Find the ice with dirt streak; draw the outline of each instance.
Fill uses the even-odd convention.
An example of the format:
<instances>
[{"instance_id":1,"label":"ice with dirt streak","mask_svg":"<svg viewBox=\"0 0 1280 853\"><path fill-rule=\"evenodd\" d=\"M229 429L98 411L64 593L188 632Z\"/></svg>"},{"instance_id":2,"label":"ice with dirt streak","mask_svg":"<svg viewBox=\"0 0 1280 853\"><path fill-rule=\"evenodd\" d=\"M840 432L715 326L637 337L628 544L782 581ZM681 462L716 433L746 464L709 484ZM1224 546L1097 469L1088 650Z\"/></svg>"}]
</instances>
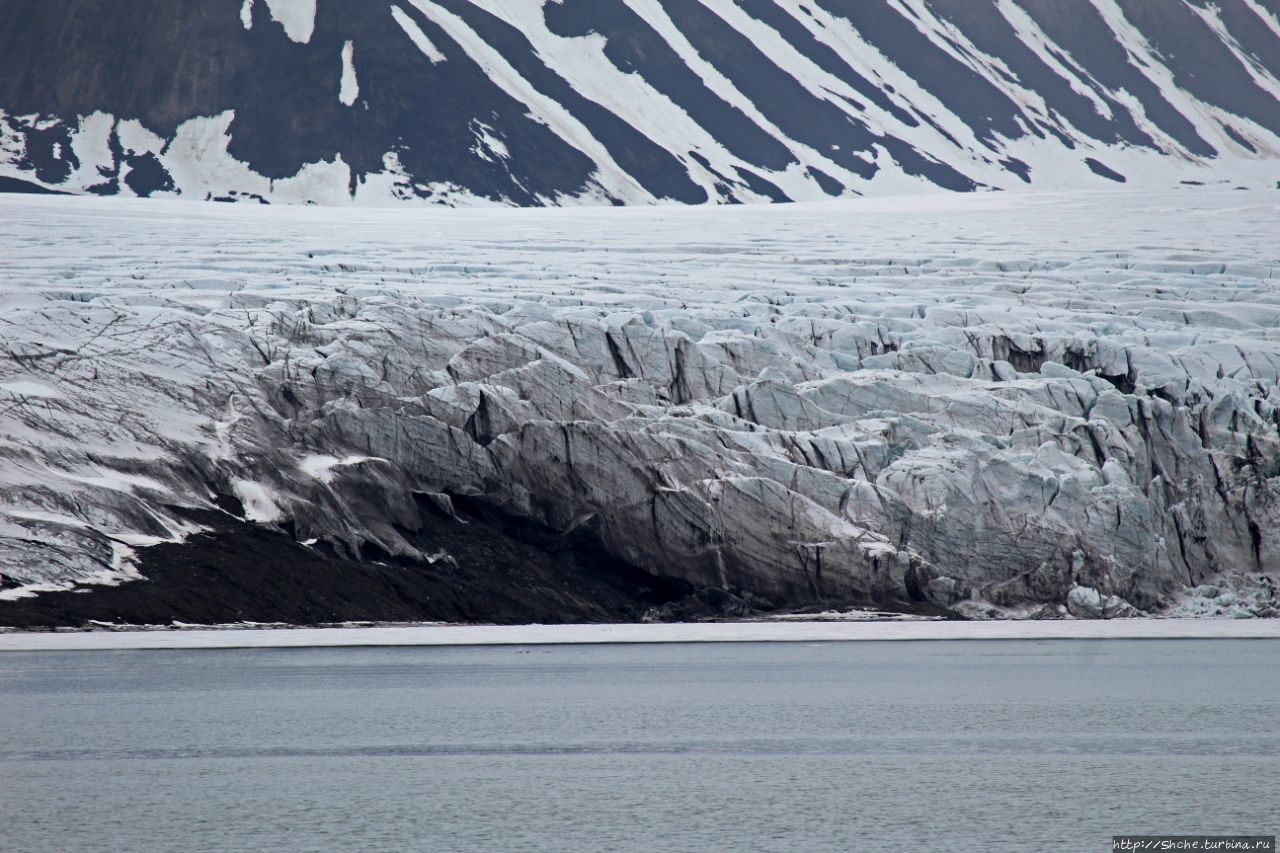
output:
<instances>
[{"instance_id":1,"label":"ice with dirt streak","mask_svg":"<svg viewBox=\"0 0 1280 853\"><path fill-rule=\"evenodd\" d=\"M481 496L514 514L561 530L584 525L616 556L655 573L740 591L780 605L836 599L921 598L977 615L1119 616L1177 608L1191 615L1274 615L1280 517L1280 192L1193 190L908 197L738 209L484 210L261 209L125 200L0 197L0 565L9 584L63 585L125 571L124 548L185 536L191 529L170 506L209 507L217 495L235 495L259 523L291 523L299 540L323 540L354 556L364 542L408 558L422 558L400 533L418 525L416 494Z\"/></svg>"}]
</instances>

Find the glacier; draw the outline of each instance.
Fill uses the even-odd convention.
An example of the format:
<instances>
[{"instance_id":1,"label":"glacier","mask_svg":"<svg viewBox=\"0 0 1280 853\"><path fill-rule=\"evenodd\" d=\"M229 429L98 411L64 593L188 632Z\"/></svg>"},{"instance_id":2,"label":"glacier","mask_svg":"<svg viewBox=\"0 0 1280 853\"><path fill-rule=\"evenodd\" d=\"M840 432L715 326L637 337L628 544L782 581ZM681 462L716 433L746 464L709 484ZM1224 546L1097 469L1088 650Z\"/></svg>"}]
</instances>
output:
<instances>
[{"instance_id":1,"label":"glacier","mask_svg":"<svg viewBox=\"0 0 1280 853\"><path fill-rule=\"evenodd\" d=\"M474 501L555 531L587 535L612 557L651 575L724 591L760 610L834 602L925 602L971 616L1275 615L1280 555L1280 191L1184 187L1173 189L903 196L775 206L468 210L227 206L156 200L0 195L0 600L100 582L138 584L138 556L161 543L181 543L200 530L194 509L286 531L297 542L347 557L447 566L451 555L420 536L426 514Z\"/></svg>"}]
</instances>

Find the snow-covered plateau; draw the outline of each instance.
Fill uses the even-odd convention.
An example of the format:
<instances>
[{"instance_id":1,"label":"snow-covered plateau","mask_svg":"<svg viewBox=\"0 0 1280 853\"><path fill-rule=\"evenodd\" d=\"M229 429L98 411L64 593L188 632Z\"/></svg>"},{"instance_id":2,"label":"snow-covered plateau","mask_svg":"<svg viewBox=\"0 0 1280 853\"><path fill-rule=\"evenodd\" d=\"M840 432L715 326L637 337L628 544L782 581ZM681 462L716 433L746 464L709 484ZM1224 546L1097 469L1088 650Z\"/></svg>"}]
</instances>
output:
<instances>
[{"instance_id":1,"label":"snow-covered plateau","mask_svg":"<svg viewBox=\"0 0 1280 853\"><path fill-rule=\"evenodd\" d=\"M428 517L453 518L464 502L555 532L586 536L620 565L724 593L756 610L837 602L915 602L975 616L1276 615L1280 546L1280 191L1185 188L1157 191L936 195L749 207L492 210L282 208L151 200L0 196L0 564L8 607L39 590L134 578L151 549L194 539L213 517L281 529L312 552L440 573L462 571L450 545L431 539Z\"/></svg>"}]
</instances>

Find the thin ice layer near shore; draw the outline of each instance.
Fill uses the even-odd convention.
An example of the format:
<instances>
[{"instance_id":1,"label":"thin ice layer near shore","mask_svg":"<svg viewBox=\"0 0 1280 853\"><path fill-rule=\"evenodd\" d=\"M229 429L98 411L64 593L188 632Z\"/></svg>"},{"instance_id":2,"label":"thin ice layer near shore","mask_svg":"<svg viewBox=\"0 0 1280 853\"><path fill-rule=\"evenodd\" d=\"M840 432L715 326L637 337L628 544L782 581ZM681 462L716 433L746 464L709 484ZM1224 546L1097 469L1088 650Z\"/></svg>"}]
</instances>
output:
<instances>
[{"instance_id":1,"label":"thin ice layer near shore","mask_svg":"<svg viewBox=\"0 0 1280 853\"><path fill-rule=\"evenodd\" d=\"M872 200L766 208L575 211L366 211L227 207L101 199L3 199L3 348L0 352L0 559L10 598L34 584L63 585L128 574L133 550L193 535L187 510L226 511L342 559L400 561L448 570L457 559L421 533L426 511L453 517L460 502L475 500L553 531L579 531L628 567L732 594L760 609L820 601L923 601L973 614L1119 616L1179 606L1201 615L1275 614L1280 504L1280 299L1275 251L1278 193L1183 188L1160 193L1001 194Z\"/></svg>"},{"instance_id":2,"label":"thin ice layer near shore","mask_svg":"<svg viewBox=\"0 0 1280 853\"><path fill-rule=\"evenodd\" d=\"M0 651L78 651L138 649L296 648L309 647L506 645L513 646L618 643L804 642L884 641L1181 639L1280 639L1280 620L1191 619L1120 619L1112 620L1006 621L959 622L951 621L740 622L659 624L479 626L443 625L330 628L198 630L192 625L183 630L80 631L0 634Z\"/></svg>"}]
</instances>

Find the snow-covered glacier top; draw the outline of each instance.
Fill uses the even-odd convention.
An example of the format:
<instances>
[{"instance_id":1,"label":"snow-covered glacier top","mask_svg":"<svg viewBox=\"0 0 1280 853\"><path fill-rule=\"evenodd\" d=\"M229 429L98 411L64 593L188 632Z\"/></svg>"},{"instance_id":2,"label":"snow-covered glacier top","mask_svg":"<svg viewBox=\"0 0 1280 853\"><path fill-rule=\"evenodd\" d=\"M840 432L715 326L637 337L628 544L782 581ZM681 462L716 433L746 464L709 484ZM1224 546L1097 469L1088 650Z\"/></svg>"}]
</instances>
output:
<instances>
[{"instance_id":1,"label":"snow-covered glacier top","mask_svg":"<svg viewBox=\"0 0 1280 853\"><path fill-rule=\"evenodd\" d=\"M557 530L588 530L611 555L647 571L782 604L827 600L921 599L978 613L1062 607L1083 616L1153 611L1182 600L1193 612L1271 612L1280 532L1280 192L1189 189L1158 192L945 195L738 208L629 208L605 211L268 208L116 199L0 198L0 567L11 586L127 576L138 549L190 535L193 525L176 510L234 496L246 518L355 555L366 545L407 560L441 560L410 538L424 494L443 506L469 496Z\"/></svg>"}]
</instances>

